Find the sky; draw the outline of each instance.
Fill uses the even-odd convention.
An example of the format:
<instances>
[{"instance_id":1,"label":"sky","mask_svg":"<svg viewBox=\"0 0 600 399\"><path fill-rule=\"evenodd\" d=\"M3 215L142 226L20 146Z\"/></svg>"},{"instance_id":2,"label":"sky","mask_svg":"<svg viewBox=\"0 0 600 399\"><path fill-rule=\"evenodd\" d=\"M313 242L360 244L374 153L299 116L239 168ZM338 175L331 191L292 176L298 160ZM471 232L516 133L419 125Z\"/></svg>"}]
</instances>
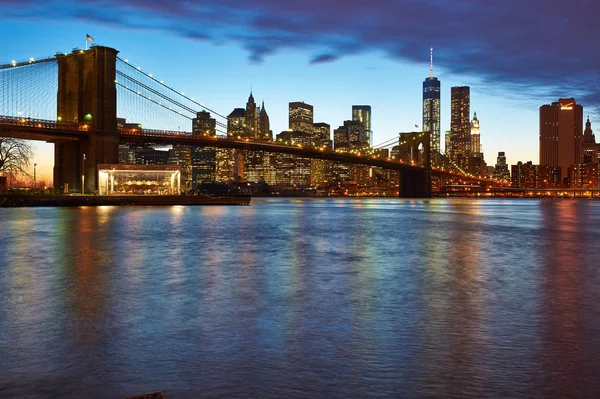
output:
<instances>
[{"instance_id":1,"label":"sky","mask_svg":"<svg viewBox=\"0 0 600 399\"><path fill-rule=\"evenodd\" d=\"M314 106L315 122L328 122L333 130L351 117L351 105L358 104L372 105L373 144L389 140L422 124L422 80L429 76L429 47L434 47L434 74L442 84L441 115L442 133L450 128L450 87L471 86L471 114L476 111L481 125L481 139L487 164L496 164L497 151L505 151L509 165L522 161L538 162L539 107L565 97L574 97L594 123L600 113L600 53L595 30L600 4L592 0L559 1L555 0L505 0L501 2L478 0L375 0L370 2L351 0L304 0L299 2L272 0L243 1L239 0L168 1L148 0L0 0L0 64L69 52L75 47L84 48L86 34L92 35L96 44L116 48L122 57L225 116L235 107L244 107L251 89L257 102L264 101L274 135L288 128L288 102L304 101ZM53 145L36 142L35 159L40 177L52 175Z\"/></svg>"}]
</instances>

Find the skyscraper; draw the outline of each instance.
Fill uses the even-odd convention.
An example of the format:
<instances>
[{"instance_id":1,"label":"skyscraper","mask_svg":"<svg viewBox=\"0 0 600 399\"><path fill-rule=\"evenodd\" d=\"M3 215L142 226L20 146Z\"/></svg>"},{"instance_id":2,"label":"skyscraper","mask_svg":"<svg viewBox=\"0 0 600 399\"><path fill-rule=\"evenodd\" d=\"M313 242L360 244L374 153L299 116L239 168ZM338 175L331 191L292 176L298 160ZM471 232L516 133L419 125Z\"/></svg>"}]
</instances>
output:
<instances>
[{"instance_id":1,"label":"skyscraper","mask_svg":"<svg viewBox=\"0 0 600 399\"><path fill-rule=\"evenodd\" d=\"M539 157L541 165L548 165L554 167L560 167L562 176L568 176L568 170L571 165L577 164L581 164L583 160L583 107L577 104L573 98L561 98L558 102L554 102L550 105L544 105L540 107L540 140Z\"/></svg>"},{"instance_id":2,"label":"skyscraper","mask_svg":"<svg viewBox=\"0 0 600 399\"><path fill-rule=\"evenodd\" d=\"M317 123L314 123L313 128L314 126L315 138L318 146L324 146L330 148L332 147L331 136L331 128L329 124L321 122Z\"/></svg>"},{"instance_id":3,"label":"skyscraper","mask_svg":"<svg viewBox=\"0 0 600 399\"><path fill-rule=\"evenodd\" d=\"M289 102L289 129L291 130L300 131L312 134L313 132L313 121L314 117L313 110L313 106L309 104L302 102Z\"/></svg>"},{"instance_id":4,"label":"skyscraper","mask_svg":"<svg viewBox=\"0 0 600 399\"><path fill-rule=\"evenodd\" d=\"M506 180L510 179L510 174L507 163L506 158L505 152L498 152L497 161L494 171L494 177L497 178L502 179L506 179Z\"/></svg>"},{"instance_id":5,"label":"skyscraper","mask_svg":"<svg viewBox=\"0 0 600 399\"><path fill-rule=\"evenodd\" d=\"M600 163L600 144L597 144L591 125L591 123L588 116L584 133L583 141L584 163Z\"/></svg>"},{"instance_id":6,"label":"skyscraper","mask_svg":"<svg viewBox=\"0 0 600 399\"><path fill-rule=\"evenodd\" d=\"M432 155L432 161L435 161L435 154L439 154L441 149L440 146L441 134L440 127L440 97L441 83L437 78L433 76L433 60L432 53L433 49L431 48L430 76L423 81L423 123L422 125L423 131L430 133L430 150Z\"/></svg>"},{"instance_id":7,"label":"skyscraper","mask_svg":"<svg viewBox=\"0 0 600 399\"><path fill-rule=\"evenodd\" d=\"M480 126L478 118L475 111L473 119L471 123L471 156L484 160L483 152L481 148L480 137Z\"/></svg>"},{"instance_id":8,"label":"skyscraper","mask_svg":"<svg viewBox=\"0 0 600 399\"><path fill-rule=\"evenodd\" d=\"M360 141L369 143L369 147L372 147L373 139L372 135L371 122L371 106L367 105L352 105L352 120L360 122L363 126L363 136Z\"/></svg>"},{"instance_id":9,"label":"skyscraper","mask_svg":"<svg viewBox=\"0 0 600 399\"><path fill-rule=\"evenodd\" d=\"M193 146L191 149L191 160L192 164L191 171L191 184L194 188L204 180L209 180L214 181L216 178L216 148L210 147ZM192 134L197 135L205 135L213 137L216 136L216 120L210 116L209 112L203 111L197 113L197 117L192 120ZM182 172L182 178L185 176Z\"/></svg>"},{"instance_id":10,"label":"skyscraper","mask_svg":"<svg viewBox=\"0 0 600 399\"><path fill-rule=\"evenodd\" d=\"M273 140L272 132L270 129L270 120L265 108L264 102L263 100L260 110L258 118L258 126L259 132L258 137L263 140Z\"/></svg>"},{"instance_id":11,"label":"skyscraper","mask_svg":"<svg viewBox=\"0 0 600 399\"><path fill-rule=\"evenodd\" d=\"M251 92L248 99L246 106L245 119L246 128L247 130L246 137L253 138L258 138L259 134L258 129L258 117L257 108L252 92Z\"/></svg>"},{"instance_id":12,"label":"skyscraper","mask_svg":"<svg viewBox=\"0 0 600 399\"><path fill-rule=\"evenodd\" d=\"M467 158L470 154L471 139L470 124L470 87L467 86L451 87L451 129L450 152L450 156L453 161L459 158Z\"/></svg>"}]
</instances>

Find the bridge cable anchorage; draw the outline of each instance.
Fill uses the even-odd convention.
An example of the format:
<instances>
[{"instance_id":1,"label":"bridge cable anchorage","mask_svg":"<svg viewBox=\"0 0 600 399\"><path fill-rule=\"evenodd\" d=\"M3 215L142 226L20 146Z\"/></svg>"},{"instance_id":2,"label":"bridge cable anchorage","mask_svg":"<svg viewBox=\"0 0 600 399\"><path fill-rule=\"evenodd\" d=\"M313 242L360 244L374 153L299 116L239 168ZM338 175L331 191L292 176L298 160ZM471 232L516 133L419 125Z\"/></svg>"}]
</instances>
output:
<instances>
[{"instance_id":1,"label":"bridge cable anchorage","mask_svg":"<svg viewBox=\"0 0 600 399\"><path fill-rule=\"evenodd\" d=\"M152 80L156 83L170 90L178 95L199 106L203 109L212 113L212 114L222 118L226 120L229 118L197 102L193 99L187 96L173 88L163 83L157 79L142 71L136 68L132 65L119 57L117 59L123 62L122 63L128 66L137 72L142 74Z\"/></svg>"}]
</instances>

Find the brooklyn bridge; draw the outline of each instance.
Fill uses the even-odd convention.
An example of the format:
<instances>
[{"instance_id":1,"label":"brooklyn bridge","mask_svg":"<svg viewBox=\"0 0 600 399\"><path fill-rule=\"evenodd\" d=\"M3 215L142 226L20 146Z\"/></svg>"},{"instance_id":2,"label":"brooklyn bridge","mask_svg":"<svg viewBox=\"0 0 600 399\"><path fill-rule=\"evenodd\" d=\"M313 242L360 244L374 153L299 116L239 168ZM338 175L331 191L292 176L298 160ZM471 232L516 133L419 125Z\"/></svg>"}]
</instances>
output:
<instances>
[{"instance_id":1,"label":"brooklyn bridge","mask_svg":"<svg viewBox=\"0 0 600 399\"><path fill-rule=\"evenodd\" d=\"M201 110L211 111L218 119L217 128L227 129L227 117L212 110L195 99L167 85L118 56L118 50L102 46L93 46L88 50L75 49L70 53L61 53L51 57L0 65L0 136L54 143L54 186L84 187L86 191L97 190L98 164L118 164L120 143L200 146L290 154L305 158L340 162L346 164L371 166L399 172L399 196L407 198L426 198L432 196L432 178L442 185L451 180L474 184L493 185L493 180L468 174L446 160L442 154L430 154L428 133L424 133L421 146L425 155L418 163L388 157L376 151L354 152L340 152L333 149L290 144L274 141L232 136L222 131L217 135L203 135L179 129L191 125L191 120ZM135 121L135 125L117 123L120 118ZM49 115L48 109L56 109L56 114Z\"/></svg>"}]
</instances>

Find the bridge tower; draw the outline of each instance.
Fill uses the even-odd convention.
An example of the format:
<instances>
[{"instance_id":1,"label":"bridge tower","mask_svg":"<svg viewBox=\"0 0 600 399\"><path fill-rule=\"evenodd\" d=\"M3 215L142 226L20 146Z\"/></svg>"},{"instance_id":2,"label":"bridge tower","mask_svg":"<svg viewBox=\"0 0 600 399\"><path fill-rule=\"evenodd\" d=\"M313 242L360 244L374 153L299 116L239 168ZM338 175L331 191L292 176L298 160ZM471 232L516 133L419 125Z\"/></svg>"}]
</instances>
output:
<instances>
[{"instance_id":1,"label":"bridge tower","mask_svg":"<svg viewBox=\"0 0 600 399\"><path fill-rule=\"evenodd\" d=\"M57 55L58 69L57 118L59 122L74 122L87 125L88 138L84 140L55 143L54 185L58 188L68 183L69 188L81 191L81 175L85 176L85 190L97 190L97 164L118 164L118 155L119 133L117 129L116 62L118 51L112 48L94 45L90 50L73 50L71 54Z\"/></svg>"},{"instance_id":2,"label":"bridge tower","mask_svg":"<svg viewBox=\"0 0 600 399\"><path fill-rule=\"evenodd\" d=\"M400 181L399 194L400 198L431 198L432 196L431 163L432 165L430 131L426 131L423 143L424 148L423 153L425 158L423 163L424 169L420 170L400 171Z\"/></svg>"}]
</instances>

